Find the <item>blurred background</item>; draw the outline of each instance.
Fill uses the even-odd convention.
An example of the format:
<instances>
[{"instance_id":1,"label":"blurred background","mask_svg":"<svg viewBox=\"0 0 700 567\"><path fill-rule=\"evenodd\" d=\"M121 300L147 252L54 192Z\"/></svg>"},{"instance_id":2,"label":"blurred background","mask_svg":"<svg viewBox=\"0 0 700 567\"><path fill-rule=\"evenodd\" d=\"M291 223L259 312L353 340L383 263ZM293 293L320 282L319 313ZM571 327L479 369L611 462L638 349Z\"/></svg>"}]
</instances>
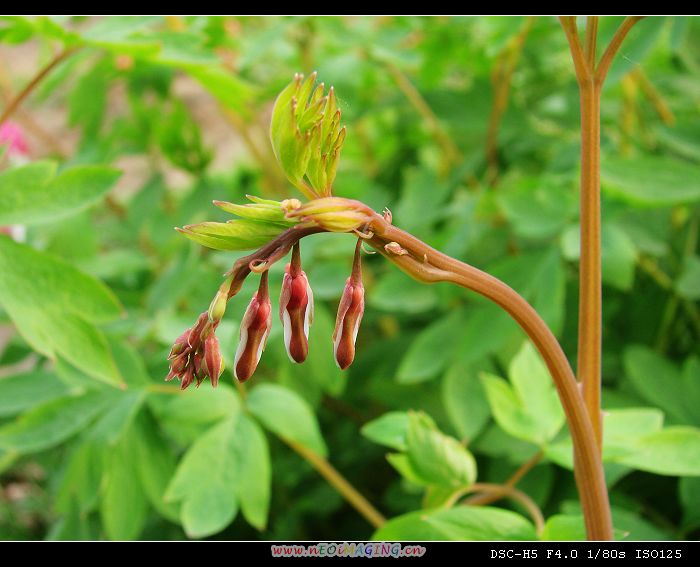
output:
<instances>
[{"instance_id":1,"label":"blurred background","mask_svg":"<svg viewBox=\"0 0 700 567\"><path fill-rule=\"evenodd\" d=\"M231 302L219 332L227 368L216 391L208 383L180 394L176 384L164 383L170 344L206 309L225 272L242 253L207 250L181 237L172 227L229 217L211 205L212 199L243 202L247 193L271 199L300 198L276 163L267 135L273 99L297 72L311 73L336 90L348 134L333 192L393 211L394 223L447 253L499 276L527 298L553 329L572 363L576 363L579 139L578 93L566 40L556 18L298 17L38 18L0 17L0 195L0 281L0 539L369 539L376 530L322 477L295 443L328 460L388 519L440 505L457 472L416 471L429 456L406 441L406 428L423 426L476 460L479 483L502 483L524 470L516 485L547 518L543 538L582 537L567 434L545 371L512 320L485 301L450 285L420 286L380 258L364 255L367 306L354 365L343 374L333 364L331 336L337 303L350 270L354 241L343 235L319 235L302 242L302 256L317 301L308 362L301 366L288 362L277 317L260 366L244 391L235 387L230 370L241 316L256 285L251 280ZM696 539L700 531L700 360L700 260L697 250L700 192L700 22L695 18L646 18L632 30L612 68L603 93L602 130L605 462L618 537L637 539ZM377 538L533 538L530 508L501 499L515 528L475 532L466 524L420 532L409 515L388 524ZM607 43L622 18L601 18L599 46ZM284 266L270 272L274 307Z\"/></svg>"}]
</instances>

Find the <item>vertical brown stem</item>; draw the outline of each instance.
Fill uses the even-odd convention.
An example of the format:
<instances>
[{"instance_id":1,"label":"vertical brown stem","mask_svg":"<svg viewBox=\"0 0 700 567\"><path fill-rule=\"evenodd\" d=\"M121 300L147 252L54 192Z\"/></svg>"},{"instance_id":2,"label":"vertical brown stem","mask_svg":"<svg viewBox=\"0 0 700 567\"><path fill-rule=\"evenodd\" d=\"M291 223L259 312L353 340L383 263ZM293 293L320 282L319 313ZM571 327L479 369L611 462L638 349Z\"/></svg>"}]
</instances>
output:
<instances>
[{"instance_id":1,"label":"vertical brown stem","mask_svg":"<svg viewBox=\"0 0 700 567\"><path fill-rule=\"evenodd\" d=\"M600 89L592 79L580 85L581 128L580 223L579 315L578 336L578 376L582 386L583 396L594 430L598 447L602 447L601 383L602 315L601 240L600 173Z\"/></svg>"}]
</instances>

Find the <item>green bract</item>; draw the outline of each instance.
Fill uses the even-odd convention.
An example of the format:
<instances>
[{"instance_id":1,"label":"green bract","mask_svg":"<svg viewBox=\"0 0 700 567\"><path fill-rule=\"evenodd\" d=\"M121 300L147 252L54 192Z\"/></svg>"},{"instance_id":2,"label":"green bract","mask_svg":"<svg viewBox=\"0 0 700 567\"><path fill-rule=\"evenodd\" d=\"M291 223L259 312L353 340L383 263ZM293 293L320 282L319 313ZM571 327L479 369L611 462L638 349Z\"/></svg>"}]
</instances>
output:
<instances>
[{"instance_id":1,"label":"green bract","mask_svg":"<svg viewBox=\"0 0 700 567\"><path fill-rule=\"evenodd\" d=\"M345 127L340 127L341 112L337 107L337 102L332 86L325 95L323 82L314 89L316 73L312 73L304 82L302 74L297 74L292 82L280 94L275 102L271 123L270 134L274 152L288 179L308 198L330 196L335 177L340 153L345 139L346 131Z\"/></svg>"},{"instance_id":2,"label":"green bract","mask_svg":"<svg viewBox=\"0 0 700 567\"><path fill-rule=\"evenodd\" d=\"M259 247L271 240L288 228L296 224L295 220L286 218L281 202L263 199L258 197L247 196L254 203L241 205L216 200L214 204L223 210L241 217L241 220L231 220L227 222L204 222L185 226L176 229L188 238L204 246L218 250L246 250Z\"/></svg>"}]
</instances>

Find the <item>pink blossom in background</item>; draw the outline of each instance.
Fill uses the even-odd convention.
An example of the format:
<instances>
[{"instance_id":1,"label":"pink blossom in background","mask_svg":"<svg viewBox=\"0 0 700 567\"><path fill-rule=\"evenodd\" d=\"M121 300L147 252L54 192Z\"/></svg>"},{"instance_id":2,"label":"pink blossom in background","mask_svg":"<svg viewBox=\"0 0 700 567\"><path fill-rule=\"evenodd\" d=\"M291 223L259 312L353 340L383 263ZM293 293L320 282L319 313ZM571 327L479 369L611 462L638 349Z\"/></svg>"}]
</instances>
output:
<instances>
[{"instance_id":1,"label":"pink blossom in background","mask_svg":"<svg viewBox=\"0 0 700 567\"><path fill-rule=\"evenodd\" d=\"M8 157L11 159L19 157L27 157L29 153L29 148L23 132L21 128L17 123L11 121L7 121L0 126L0 145L6 145L7 147Z\"/></svg>"},{"instance_id":2,"label":"pink blossom in background","mask_svg":"<svg viewBox=\"0 0 700 567\"><path fill-rule=\"evenodd\" d=\"M29 148L25 137L21 127L17 123L10 121L6 121L0 127L0 150L3 150L2 146L6 146L6 155L10 164L16 166L22 165L28 163L29 159ZM10 226L0 226L0 234L6 234L16 241L23 242L26 240L26 227L23 225L12 225Z\"/></svg>"}]
</instances>

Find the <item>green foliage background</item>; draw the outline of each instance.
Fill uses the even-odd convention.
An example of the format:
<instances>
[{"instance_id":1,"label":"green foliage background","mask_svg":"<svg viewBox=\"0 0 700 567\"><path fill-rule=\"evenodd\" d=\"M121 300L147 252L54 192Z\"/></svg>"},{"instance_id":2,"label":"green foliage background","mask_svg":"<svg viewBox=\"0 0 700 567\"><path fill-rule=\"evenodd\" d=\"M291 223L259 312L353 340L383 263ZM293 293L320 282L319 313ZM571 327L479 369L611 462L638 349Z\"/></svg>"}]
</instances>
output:
<instances>
[{"instance_id":1,"label":"green foliage background","mask_svg":"<svg viewBox=\"0 0 700 567\"><path fill-rule=\"evenodd\" d=\"M76 49L47 76L14 118L30 135L32 163L12 166L5 155L0 176L0 223L28 226L25 244L0 235L0 318L5 339L0 360L0 539L360 539L530 539L538 536L526 509L505 499L486 507L461 506L448 497L467 491L473 482L500 483L536 454L542 459L517 485L546 515L544 539L583 537L571 467L570 441L548 375L517 326L494 306L455 287L417 285L380 258L365 256L366 309L354 365L342 375L333 364L331 339L334 311L349 270L354 242L344 235L320 235L303 242L304 265L318 300L309 361L298 367L288 362L277 320L261 364L243 401L227 370L217 391L205 385L182 393L163 382L169 345L202 312L238 253L208 251L179 236L172 227L226 216L211 206L212 199L242 202L246 193L277 199L297 196L275 165L266 135L271 102L296 71L319 71L319 79L336 87L348 134L334 193L392 209L394 222L435 246L509 282L538 309L576 361L579 139L577 90L564 34L553 18L32 18L0 19L0 81L6 101L62 48ZM700 526L700 260L697 249L700 193L700 21L693 18L647 18L637 25L625 42L604 89L602 112L605 463L617 536L630 539L694 539ZM324 456L391 520L376 532L290 447L289 441ZM237 325L255 285L250 281L231 303L219 332L228 369L236 347ZM487 159L489 123L505 74L509 99L496 121L496 161ZM602 19L601 46L620 20ZM24 50L37 55L28 67L15 64ZM47 124L40 119L47 108L59 117ZM280 284L281 265L271 273L273 289Z\"/></svg>"}]
</instances>

